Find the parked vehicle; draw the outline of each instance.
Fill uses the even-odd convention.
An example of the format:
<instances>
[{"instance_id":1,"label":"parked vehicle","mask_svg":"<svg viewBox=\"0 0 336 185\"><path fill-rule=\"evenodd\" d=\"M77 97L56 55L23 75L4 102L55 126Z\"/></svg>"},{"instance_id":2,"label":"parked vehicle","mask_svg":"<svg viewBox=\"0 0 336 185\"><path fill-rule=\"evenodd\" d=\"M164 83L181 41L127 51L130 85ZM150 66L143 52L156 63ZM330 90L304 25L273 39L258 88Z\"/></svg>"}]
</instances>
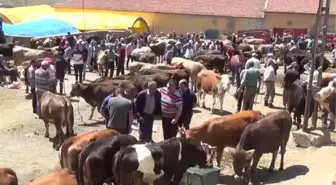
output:
<instances>
[{"instance_id":1,"label":"parked vehicle","mask_svg":"<svg viewBox=\"0 0 336 185\"><path fill-rule=\"evenodd\" d=\"M243 37L244 34L247 37L254 36L252 37L257 38L264 39L267 43L271 43L272 41L271 35L271 31L267 29L256 29L252 30L239 30L238 33L238 37Z\"/></svg>"}]
</instances>

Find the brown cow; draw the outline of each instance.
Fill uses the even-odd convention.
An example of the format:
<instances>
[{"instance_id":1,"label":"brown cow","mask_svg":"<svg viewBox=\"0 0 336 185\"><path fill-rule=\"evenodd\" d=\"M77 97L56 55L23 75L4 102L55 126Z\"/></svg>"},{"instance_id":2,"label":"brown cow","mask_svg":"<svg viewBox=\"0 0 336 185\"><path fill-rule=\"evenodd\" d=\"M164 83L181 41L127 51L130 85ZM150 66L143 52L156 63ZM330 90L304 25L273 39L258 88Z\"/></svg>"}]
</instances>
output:
<instances>
[{"instance_id":1,"label":"brown cow","mask_svg":"<svg viewBox=\"0 0 336 185\"><path fill-rule=\"evenodd\" d=\"M55 171L50 174L43 176L38 177L33 180L29 185L78 185L78 184L75 177L69 170L70 169L62 169Z\"/></svg>"},{"instance_id":2,"label":"brown cow","mask_svg":"<svg viewBox=\"0 0 336 185\"><path fill-rule=\"evenodd\" d=\"M203 100L202 107L205 107L205 94L212 94L213 96L213 102L211 110L212 114L214 111L214 106L216 103L216 96L220 97L219 98L220 104L220 112L223 113L223 100L226 93L230 88L230 79L229 75L225 74L221 76L210 70L202 70L202 71L198 73L197 78L197 86L196 84L198 99L198 107L200 104L201 96L203 93Z\"/></svg>"},{"instance_id":3,"label":"brown cow","mask_svg":"<svg viewBox=\"0 0 336 185\"><path fill-rule=\"evenodd\" d=\"M62 127L66 127L66 135L69 136L74 135L73 124L74 126L74 114L73 107L70 100L67 98L63 96L57 95L50 92L46 92L41 95L39 106L40 106L40 111L41 117L45 124L46 131L45 133L45 137L49 137L49 123L53 123L55 125L56 129L56 137L58 138L58 142L55 147L57 151L62 143L63 143L64 135L62 128Z\"/></svg>"},{"instance_id":4,"label":"brown cow","mask_svg":"<svg viewBox=\"0 0 336 185\"><path fill-rule=\"evenodd\" d=\"M170 78L175 79L178 84L180 80L184 79L188 81L189 81L189 75L188 71L183 69L167 70L148 69L146 69L145 67L144 69L140 69L137 74L144 75L161 74L167 74Z\"/></svg>"},{"instance_id":5,"label":"brown cow","mask_svg":"<svg viewBox=\"0 0 336 185\"><path fill-rule=\"evenodd\" d=\"M120 135L118 134L120 133L115 130L112 129L93 131L76 136L72 137L65 141L63 145L61 146L59 151L60 163L61 167L70 169L71 172L76 175L77 174L78 160L78 156L83 149L84 148L90 143L94 141L109 137L109 136Z\"/></svg>"},{"instance_id":6,"label":"brown cow","mask_svg":"<svg viewBox=\"0 0 336 185\"><path fill-rule=\"evenodd\" d=\"M244 129L247 125L259 120L264 117L260 111L242 111L235 114L213 118L209 120L204 122L202 125L194 127L188 130L184 130L182 127L179 131L180 136L189 139L194 139L198 141L201 141L208 144L212 146L216 146L217 160L217 166L220 166L223 150L225 147L229 146L233 147L236 146Z\"/></svg>"},{"instance_id":7,"label":"brown cow","mask_svg":"<svg viewBox=\"0 0 336 185\"><path fill-rule=\"evenodd\" d=\"M18 181L16 173L11 169L9 168L0 168L0 185L18 185Z\"/></svg>"},{"instance_id":8,"label":"brown cow","mask_svg":"<svg viewBox=\"0 0 336 185\"><path fill-rule=\"evenodd\" d=\"M255 171L258 163L260 159L264 153L271 153L273 154L269 172L273 172L276 159L280 147L281 159L280 166L279 170L283 170L284 162L284 156L286 151L286 147L289 137L290 132L292 125L292 120L290 114L286 111L279 111L267 115L262 119L254 123L247 126L241 136L240 140L235 149L229 147L225 149L225 151L233 154L233 164L234 170L236 174L240 179L243 176L245 182L249 184L250 178L253 185L256 181L255 176ZM253 158L253 163L250 170L250 163ZM243 175L243 168L245 168Z\"/></svg>"}]
</instances>

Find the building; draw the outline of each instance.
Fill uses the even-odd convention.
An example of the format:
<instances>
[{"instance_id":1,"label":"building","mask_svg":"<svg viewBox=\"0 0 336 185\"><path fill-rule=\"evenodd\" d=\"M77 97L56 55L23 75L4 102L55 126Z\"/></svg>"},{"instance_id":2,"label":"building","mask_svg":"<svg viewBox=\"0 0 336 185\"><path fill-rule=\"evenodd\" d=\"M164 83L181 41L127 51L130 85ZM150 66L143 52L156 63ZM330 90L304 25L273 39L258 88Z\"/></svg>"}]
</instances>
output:
<instances>
[{"instance_id":1,"label":"building","mask_svg":"<svg viewBox=\"0 0 336 185\"><path fill-rule=\"evenodd\" d=\"M264 19L264 24L265 28L271 29L276 28L286 28L290 29L303 28L313 29L314 24L319 2L318 0L268 0L265 2ZM336 26L336 1L332 0L331 1L330 14L328 24L328 32L335 32Z\"/></svg>"},{"instance_id":2,"label":"building","mask_svg":"<svg viewBox=\"0 0 336 185\"><path fill-rule=\"evenodd\" d=\"M104 11L109 10L110 13L125 16L140 17L144 19L151 30L155 32L168 32L175 31L176 33L197 32L203 32L232 33L238 30L253 29L263 28L263 11L265 3L265 0L242 0L238 1L226 0L182 0L136 0L116 0L72 0L71 2L67 1L67 2L58 3L54 5L55 11L65 11L70 8L83 13L83 6L85 11L95 11L99 10Z\"/></svg>"}]
</instances>

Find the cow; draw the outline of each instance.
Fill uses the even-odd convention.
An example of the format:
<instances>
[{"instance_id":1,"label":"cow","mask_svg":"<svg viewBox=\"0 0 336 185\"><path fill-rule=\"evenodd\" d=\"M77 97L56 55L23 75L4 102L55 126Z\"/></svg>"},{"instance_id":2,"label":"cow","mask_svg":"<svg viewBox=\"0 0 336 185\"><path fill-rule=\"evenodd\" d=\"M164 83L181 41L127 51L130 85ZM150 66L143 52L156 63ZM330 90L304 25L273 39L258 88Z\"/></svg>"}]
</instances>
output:
<instances>
[{"instance_id":1,"label":"cow","mask_svg":"<svg viewBox=\"0 0 336 185\"><path fill-rule=\"evenodd\" d=\"M84 83L81 84L77 83L72 85L72 88L70 94L71 97L78 96L82 97L86 102L92 106L91 111L91 113L89 117L89 120L91 120L93 116L95 108L99 109L105 97L111 94L111 92L117 88L118 87L124 88L124 89L129 91L130 93L128 97L127 95L127 98L134 99L138 91L131 81L127 80L123 80L105 79L104 78L98 82L92 82L88 84L84 84Z\"/></svg>"},{"instance_id":2,"label":"cow","mask_svg":"<svg viewBox=\"0 0 336 185\"><path fill-rule=\"evenodd\" d=\"M256 182L255 173L256 168L259 161L261 157L264 153L272 153L272 159L270 167L268 172L273 172L275 164L276 158L280 148L281 159L280 166L279 170L283 170L284 166L284 157L286 150L286 146L288 141L291 128L292 124L292 120L290 114L286 111L278 111L267 115L262 119L258 121L253 124L249 124L244 130L236 147L237 148L225 148L226 152L233 154L233 166L236 174L240 179L243 176L243 180L248 183L251 177L251 182L254 183ZM253 163L250 169L250 163L253 158ZM243 167L245 170L243 175Z\"/></svg>"},{"instance_id":3,"label":"cow","mask_svg":"<svg viewBox=\"0 0 336 185\"><path fill-rule=\"evenodd\" d=\"M228 115L209 119L199 126L193 127L186 131L183 127L179 129L179 133L177 134L181 137L198 141L201 141L210 145L216 147L217 165L219 168L222 159L223 149L228 146L235 147L238 143L241 135L243 131L246 126L255 122L263 118L264 117L260 111L243 111L230 115Z\"/></svg>"},{"instance_id":4,"label":"cow","mask_svg":"<svg viewBox=\"0 0 336 185\"><path fill-rule=\"evenodd\" d=\"M223 100L225 95L229 90L231 85L229 75L224 75L220 76L214 72L210 70L203 70L198 73L197 78L197 84L196 86L197 90L198 102L198 106L200 106L201 97L203 94L203 101L202 106L204 109L205 105L205 95L208 94L212 94L213 98L213 102L211 110L212 114L214 111L214 107L216 103L216 99L217 95L219 97L220 105L220 112L223 113Z\"/></svg>"},{"instance_id":5,"label":"cow","mask_svg":"<svg viewBox=\"0 0 336 185\"><path fill-rule=\"evenodd\" d=\"M194 58L194 61L198 61L202 64L208 69L210 70L215 69L217 69L218 72L222 74L224 73L224 67L225 67L227 62L227 58L226 57L222 55L207 54L205 55L200 55Z\"/></svg>"},{"instance_id":6,"label":"cow","mask_svg":"<svg viewBox=\"0 0 336 185\"><path fill-rule=\"evenodd\" d=\"M0 54L4 56L5 57L13 57L13 49L15 46L15 44L13 43L7 43L3 44L0 44Z\"/></svg>"},{"instance_id":7,"label":"cow","mask_svg":"<svg viewBox=\"0 0 336 185\"><path fill-rule=\"evenodd\" d=\"M55 125L56 129L56 137L58 138L58 142L55 147L57 151L63 142L64 136L64 134L62 128L62 127L66 127L66 136L70 136L75 134L73 129L74 123L74 112L73 107L70 100L67 98L63 96L57 95L50 92L46 92L41 95L39 106L40 108L40 115L42 119L44 122L46 130L45 135L45 137L49 137L49 123L53 123Z\"/></svg>"},{"instance_id":8,"label":"cow","mask_svg":"<svg viewBox=\"0 0 336 185\"><path fill-rule=\"evenodd\" d=\"M336 120L336 109L335 111L336 105L335 106L336 100L336 89L335 87L327 86L318 91L317 93L313 94L313 98L319 103L321 107L329 113L331 123L330 126L330 130L332 130L332 132L335 128Z\"/></svg>"},{"instance_id":9,"label":"cow","mask_svg":"<svg viewBox=\"0 0 336 185\"><path fill-rule=\"evenodd\" d=\"M195 90L196 88L197 75L201 70L206 69L205 66L200 63L189 60L182 58L178 57L174 57L171 62L172 65L177 66L182 65L188 72L190 76L191 88Z\"/></svg>"},{"instance_id":10,"label":"cow","mask_svg":"<svg viewBox=\"0 0 336 185\"><path fill-rule=\"evenodd\" d=\"M297 130L301 129L300 128L301 120L301 116L304 115L305 108L307 96L307 84L302 82L298 79L292 83L289 89L289 95L287 105L288 105L287 109L290 114L295 108L293 118L294 122L297 126ZM310 108L308 112L308 117L312 117L311 116L313 112L313 109L315 101L313 99L311 102Z\"/></svg>"},{"instance_id":11,"label":"cow","mask_svg":"<svg viewBox=\"0 0 336 185\"><path fill-rule=\"evenodd\" d=\"M144 68L153 68L162 70L177 69L175 68L177 67L166 64L152 64L140 62L132 62L129 66L129 70L131 73L135 73L141 69Z\"/></svg>"},{"instance_id":12,"label":"cow","mask_svg":"<svg viewBox=\"0 0 336 185\"><path fill-rule=\"evenodd\" d=\"M150 48L155 55L159 58L159 62L155 62L157 63L160 63L163 59L163 57L167 43L163 41L159 41L158 43L152 43L150 44Z\"/></svg>"},{"instance_id":13,"label":"cow","mask_svg":"<svg viewBox=\"0 0 336 185\"><path fill-rule=\"evenodd\" d=\"M177 138L175 137L158 143L148 144L138 144L131 146L129 146L117 153L114 158L113 171L114 177L117 185L128 185L157 184L164 184L179 185L183 175L189 167L192 167L198 165L201 167L207 167L209 164L211 153L210 148L206 145L182 138Z\"/></svg>"},{"instance_id":14,"label":"cow","mask_svg":"<svg viewBox=\"0 0 336 185\"><path fill-rule=\"evenodd\" d=\"M61 170L57 170L47 175L35 178L33 181L28 184L29 185L78 185L75 177L70 171L69 169L59 169Z\"/></svg>"},{"instance_id":15,"label":"cow","mask_svg":"<svg viewBox=\"0 0 336 185\"><path fill-rule=\"evenodd\" d=\"M201 55L206 55L210 54L219 55L224 54L220 51L216 50L199 50L195 52L193 59L198 56Z\"/></svg>"},{"instance_id":16,"label":"cow","mask_svg":"<svg viewBox=\"0 0 336 185\"><path fill-rule=\"evenodd\" d=\"M149 63L153 64L155 60L155 56L156 57L154 53L143 53L145 54L140 54L140 55L137 59L137 61L145 63Z\"/></svg>"},{"instance_id":17,"label":"cow","mask_svg":"<svg viewBox=\"0 0 336 185\"><path fill-rule=\"evenodd\" d=\"M137 61L139 57L139 56L143 54L150 53L153 51L148 47L140 47L142 48L137 48L132 51L131 56L133 56Z\"/></svg>"},{"instance_id":18,"label":"cow","mask_svg":"<svg viewBox=\"0 0 336 185\"><path fill-rule=\"evenodd\" d=\"M105 130L93 131L89 132L79 135L71 137L63 143L64 144L60 147L59 152L60 164L62 168L68 168L71 172L72 174L76 175L78 170L78 157L81 151L90 143L94 141L113 136L121 134L115 130L111 129L103 129Z\"/></svg>"},{"instance_id":19,"label":"cow","mask_svg":"<svg viewBox=\"0 0 336 185\"><path fill-rule=\"evenodd\" d=\"M54 58L54 53L41 50L32 49L20 46L15 46L13 49L13 57L15 66L17 66L21 63L25 61L29 61L33 59L44 58L48 57L50 58Z\"/></svg>"},{"instance_id":20,"label":"cow","mask_svg":"<svg viewBox=\"0 0 336 185\"><path fill-rule=\"evenodd\" d=\"M0 185L18 185L18 179L16 174L13 169L7 168L0 168Z\"/></svg>"},{"instance_id":21,"label":"cow","mask_svg":"<svg viewBox=\"0 0 336 185\"><path fill-rule=\"evenodd\" d=\"M76 177L79 185L102 185L110 180L114 181L113 180L112 168L113 164L113 158L116 153L120 150L130 145L137 144L137 140L134 136L128 135L117 135L94 141L82 150L79 156L78 172Z\"/></svg>"},{"instance_id":22,"label":"cow","mask_svg":"<svg viewBox=\"0 0 336 185\"><path fill-rule=\"evenodd\" d=\"M138 71L138 74L143 75L161 74L167 74L170 78L175 79L177 83L181 80L183 79L187 79L185 80L189 81L189 75L188 71L187 71L183 69L167 70L163 70L147 69L145 68Z\"/></svg>"}]
</instances>

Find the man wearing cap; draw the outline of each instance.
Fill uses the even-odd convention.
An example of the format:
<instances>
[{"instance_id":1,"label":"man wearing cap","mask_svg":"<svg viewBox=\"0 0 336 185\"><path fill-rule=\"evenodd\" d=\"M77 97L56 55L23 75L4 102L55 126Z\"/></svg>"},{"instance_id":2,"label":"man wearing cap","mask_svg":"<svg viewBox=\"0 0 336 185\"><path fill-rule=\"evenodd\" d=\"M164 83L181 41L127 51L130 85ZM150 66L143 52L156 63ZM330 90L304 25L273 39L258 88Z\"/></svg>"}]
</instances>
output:
<instances>
[{"instance_id":1,"label":"man wearing cap","mask_svg":"<svg viewBox=\"0 0 336 185\"><path fill-rule=\"evenodd\" d=\"M261 68L260 64L260 60L256 57L258 57L258 54L257 53L253 53L251 58L247 60L246 65L245 63L245 67L247 70L249 65L250 67L250 63L253 63L254 68L260 70Z\"/></svg>"},{"instance_id":2,"label":"man wearing cap","mask_svg":"<svg viewBox=\"0 0 336 185\"><path fill-rule=\"evenodd\" d=\"M41 67L35 71L35 85L36 91L37 105L38 109L37 111L40 118L40 98L41 98L43 93L51 90L50 79L50 75L48 71L47 70L49 67L49 63L45 60L41 62Z\"/></svg>"},{"instance_id":3,"label":"man wearing cap","mask_svg":"<svg viewBox=\"0 0 336 185\"><path fill-rule=\"evenodd\" d=\"M30 63L30 67L28 68L27 75L28 81L30 85L30 91L32 95L32 101L33 113L36 114L37 114L37 104L36 93L35 76L36 66L36 62L35 60L31 60Z\"/></svg>"},{"instance_id":4,"label":"man wearing cap","mask_svg":"<svg viewBox=\"0 0 336 185\"><path fill-rule=\"evenodd\" d=\"M56 78L58 82L59 80L59 92L62 96L63 92L64 82L65 72L67 67L67 63L64 58L64 52L62 51L58 51L57 54L55 62Z\"/></svg>"},{"instance_id":5,"label":"man wearing cap","mask_svg":"<svg viewBox=\"0 0 336 185\"><path fill-rule=\"evenodd\" d=\"M179 81L179 87L181 92L183 105L182 112L180 117L178 121L178 125L181 127L183 126L184 128L188 130L193 114L193 108L197 101L197 99L195 93L190 89L189 89L187 80L183 79Z\"/></svg>"},{"instance_id":6,"label":"man wearing cap","mask_svg":"<svg viewBox=\"0 0 336 185\"><path fill-rule=\"evenodd\" d=\"M264 74L264 83L266 87L266 90L264 98L264 106L268 106L270 108L274 108L273 101L274 101L275 93L275 76L276 76L274 67L275 65L276 64L272 61L270 61L267 63L268 67L266 67Z\"/></svg>"},{"instance_id":7,"label":"man wearing cap","mask_svg":"<svg viewBox=\"0 0 336 185\"><path fill-rule=\"evenodd\" d=\"M176 80L172 79L168 81L167 87L160 88L161 98L162 122L162 125L164 140L174 137L176 137L177 131L178 131L178 127L177 123L180 117L182 110L182 99L180 93L177 91L176 86Z\"/></svg>"},{"instance_id":8,"label":"man wearing cap","mask_svg":"<svg viewBox=\"0 0 336 185\"><path fill-rule=\"evenodd\" d=\"M247 66L247 70L244 75L242 79L240 89L239 87L239 92L241 92L242 88L246 87L245 88L243 96L243 110L253 110L253 108L254 100L258 90L258 84L261 84L261 81L260 70L254 67L254 63L253 62L249 62Z\"/></svg>"}]
</instances>

